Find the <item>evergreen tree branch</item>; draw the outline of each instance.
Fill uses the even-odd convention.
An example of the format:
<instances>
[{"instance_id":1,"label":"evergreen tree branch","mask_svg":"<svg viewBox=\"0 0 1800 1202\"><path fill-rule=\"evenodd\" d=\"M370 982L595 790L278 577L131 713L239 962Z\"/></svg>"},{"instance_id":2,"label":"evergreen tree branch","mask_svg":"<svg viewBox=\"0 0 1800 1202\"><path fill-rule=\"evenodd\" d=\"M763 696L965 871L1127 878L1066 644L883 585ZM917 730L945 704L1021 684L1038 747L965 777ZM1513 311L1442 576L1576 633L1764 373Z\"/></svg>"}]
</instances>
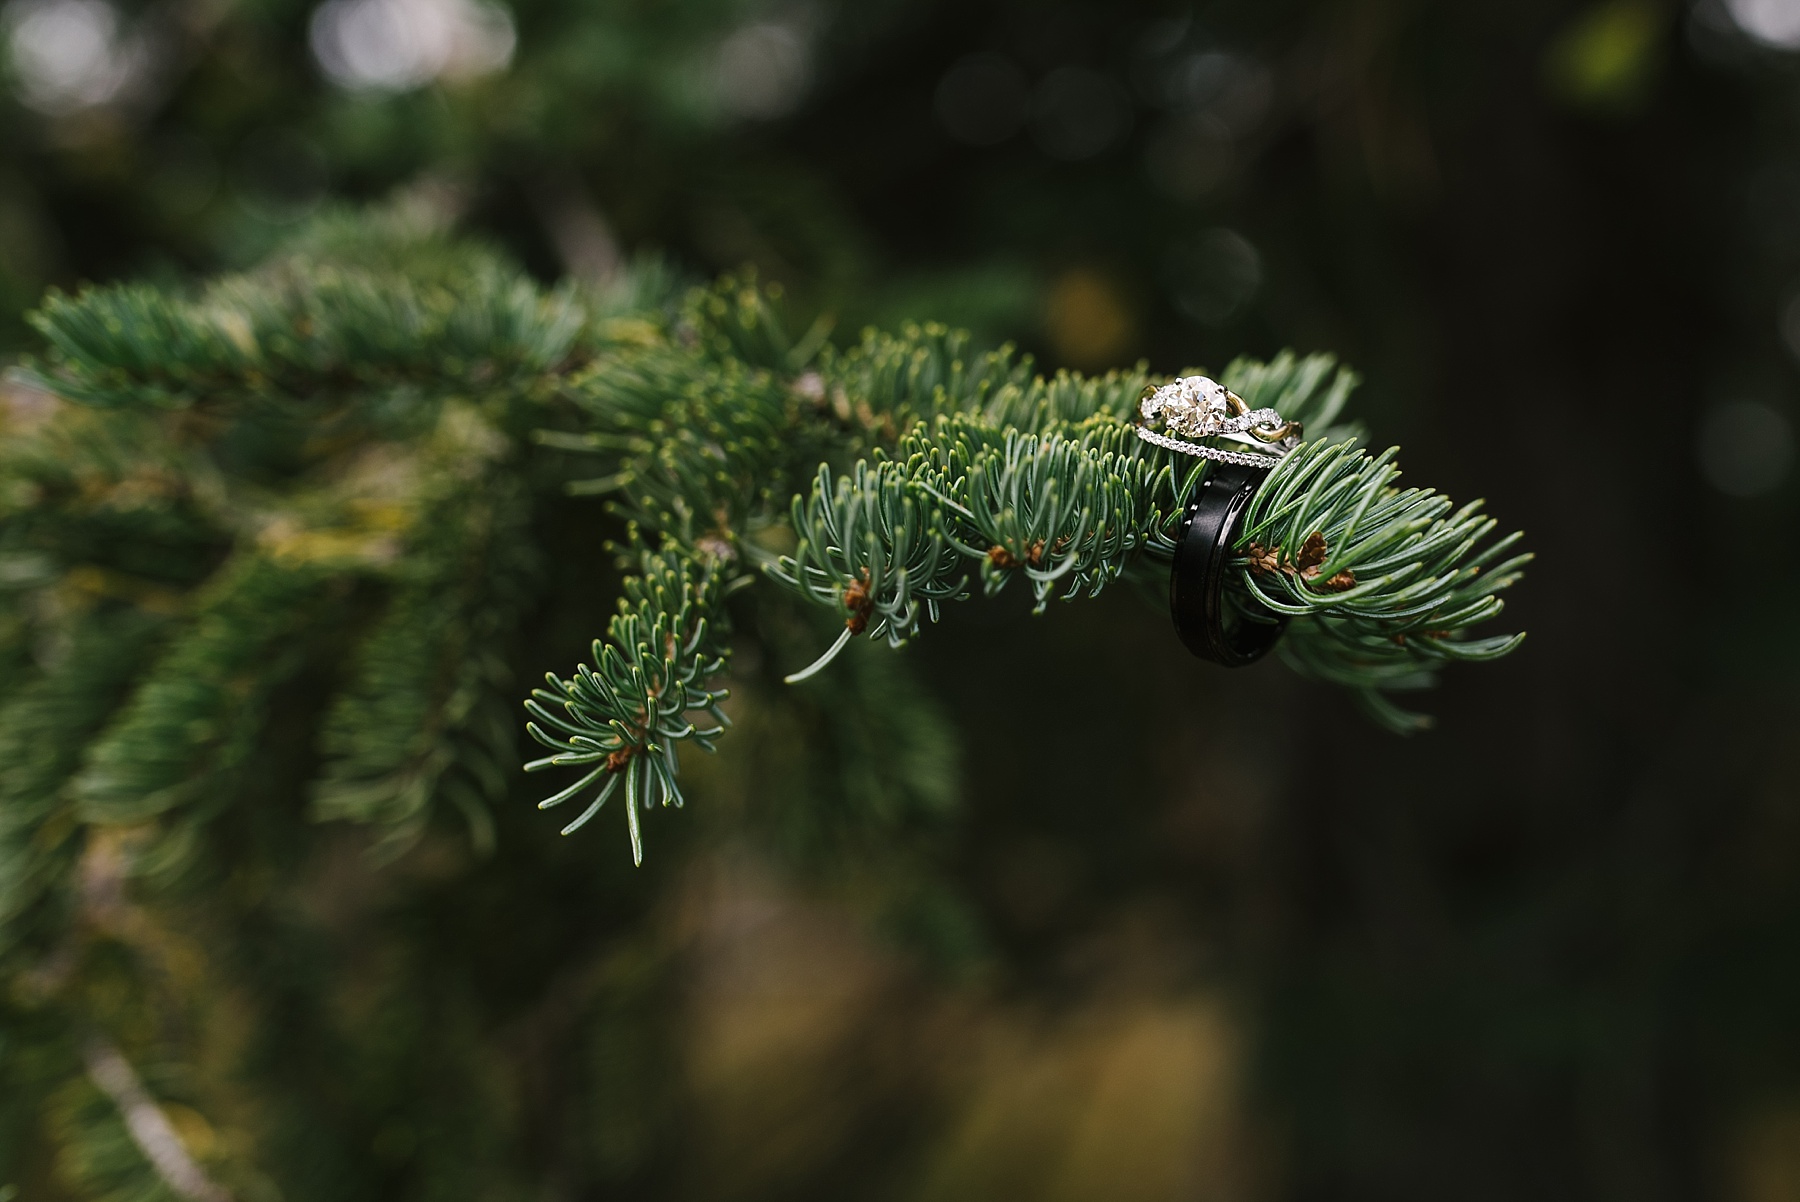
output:
<instances>
[{"instance_id":1,"label":"evergreen tree branch","mask_svg":"<svg viewBox=\"0 0 1800 1202\"><path fill-rule=\"evenodd\" d=\"M528 382L559 366L582 331L584 312L569 289L547 295L497 261L482 255L451 256L456 270L450 275L369 270L347 246L343 260L284 259L256 274L222 279L194 300L179 300L145 284L90 289L73 298L53 291L30 319L51 349L48 362L34 370L38 383L66 399L98 407L177 409L229 398L308 398L412 387L489 389Z\"/></svg>"},{"instance_id":2,"label":"evergreen tree branch","mask_svg":"<svg viewBox=\"0 0 1800 1202\"><path fill-rule=\"evenodd\" d=\"M118 436L135 421L164 452L153 502L95 509L92 490L49 456L32 469L45 484L0 527L0 552L30 571L80 545L121 598L181 614L167 650L88 750L72 792L88 820L134 821L204 792L256 743L266 689L307 646L294 617L373 579L386 591L374 622L362 629L321 740L327 769L314 794L318 815L382 823L398 847L418 831L432 796L462 804L479 831L506 743L490 703L502 674L491 648L519 610L527 494L508 494L506 474L559 478L572 493L600 493L627 530L621 554L637 568L593 661L533 694L528 733L554 753L529 767L579 770L548 804L584 797L573 831L623 787L635 858L642 859L641 811L678 803L678 745L709 746L724 726L725 596L764 575L832 614L842 626L803 680L859 635L901 645L977 579L989 596L1021 578L1037 605L1095 595L1121 576L1165 573L1182 513L1208 465L1141 443L1131 429L1146 372L1040 375L1010 347L977 351L965 335L931 324L829 346L824 322L789 334L770 290L733 277L673 305L655 272L614 309L536 287L489 254L423 238L370 242L367 229L326 222L266 269L220 281L188 300L133 286L51 298L35 318L51 350L34 377L109 431L116 482L143 469ZM1396 485L1392 454L1369 456L1341 417L1357 380L1327 356L1234 362L1221 379L1247 400L1304 422L1314 439L1284 460L1260 489L1237 547L1227 604L1268 607L1291 617L1283 655L1300 672L1344 686L1389 727L1416 726L1386 695L1427 684L1444 664L1505 655L1518 636L1475 636L1525 562L1475 507ZM460 400L504 450L487 459L417 459L413 491L385 500L359 495L360 461L341 449L436 439ZM96 544L97 530L148 521L192 548L161 584L130 565L131 537Z\"/></svg>"},{"instance_id":3,"label":"evergreen tree branch","mask_svg":"<svg viewBox=\"0 0 1800 1202\"><path fill-rule=\"evenodd\" d=\"M846 636L886 637L891 646L899 646L917 630L921 616L937 620L939 601L961 595L967 574L959 575L953 546L943 531L943 511L898 464L858 462L852 473L833 484L829 468L823 467L807 502L794 497L792 522L799 539L793 555L781 557L770 569L772 576L818 602L843 608ZM792 683L820 670L847 641L842 635L825 657L787 679Z\"/></svg>"},{"instance_id":4,"label":"evergreen tree branch","mask_svg":"<svg viewBox=\"0 0 1800 1202\"><path fill-rule=\"evenodd\" d=\"M641 548L658 539L671 563L751 563L843 623L835 639L789 682L815 677L858 635L904 644L977 574L989 596L1022 577L1041 611L1051 598L1093 596L1122 574L1166 572L1182 512L1210 465L1143 444L1131 428L1145 373L1039 376L1008 348L974 354L965 337L934 325L866 335L851 349L812 348L786 336L763 291L730 279L691 298L680 316L569 383L593 429L540 434L547 445L605 456L611 472L576 488L610 494ZM1241 612L1259 604L1291 617L1285 658L1302 673L1349 688L1378 722L1400 731L1422 723L1387 700L1385 692L1424 686L1445 662L1490 660L1515 648L1521 636L1469 637L1470 628L1496 616L1526 557L1502 558L1518 536L1493 541L1494 522L1427 491L1394 488L1393 452L1371 457L1340 419L1357 378L1328 357L1284 354L1267 363L1238 360L1223 379L1252 405L1278 408L1316 433L1264 482L1237 544L1227 604ZM589 770L549 805L592 787L598 797L569 830L587 820L652 743L670 766L663 801L675 801L673 737L654 743L642 687L621 683L646 656L619 620L595 654L621 682L586 689L580 730L570 726L534 769L579 764ZM657 679L689 672L703 696L709 671L696 659L663 658ZM552 676L553 701L576 687ZM633 806L633 856L642 856Z\"/></svg>"},{"instance_id":5,"label":"evergreen tree branch","mask_svg":"<svg viewBox=\"0 0 1800 1202\"><path fill-rule=\"evenodd\" d=\"M592 818L621 783L635 863L643 860L639 813L659 804L679 806L677 745L687 740L708 751L728 723L720 705L727 693L708 684L722 672L730 652L719 626L723 582L716 565L667 552L643 555L641 574L627 579L618 612L609 624L606 642L593 643L594 668L580 663L569 679L547 674L548 689L535 689L525 706L534 719L526 725L529 735L554 753L525 765L527 771L570 766L585 770L575 783L540 802L540 809L560 805L599 781L593 800L562 832L569 835ZM690 719L701 714L705 727Z\"/></svg>"},{"instance_id":6,"label":"evergreen tree branch","mask_svg":"<svg viewBox=\"0 0 1800 1202\"><path fill-rule=\"evenodd\" d=\"M157 661L128 704L88 748L72 786L84 821L113 824L138 823L210 796L222 800L221 784L244 762L259 736L270 692L305 663L304 633L325 623L331 578L317 566L284 564L253 553L230 566L202 591L193 619Z\"/></svg>"},{"instance_id":7,"label":"evergreen tree branch","mask_svg":"<svg viewBox=\"0 0 1800 1202\"><path fill-rule=\"evenodd\" d=\"M346 682L326 718L320 741L325 761L313 795L316 816L381 825L389 852L405 850L422 831L434 796L444 795L462 811L480 848L492 844L491 804L505 794L516 756L512 711L500 692L512 682L501 650L524 608L538 567L528 535L529 501L518 483L519 464L497 432L468 406L448 407L436 433L408 467L419 482L397 519L408 537L393 555L387 607L351 655Z\"/></svg>"},{"instance_id":8,"label":"evergreen tree branch","mask_svg":"<svg viewBox=\"0 0 1800 1202\"><path fill-rule=\"evenodd\" d=\"M231 1202L231 1195L211 1179L190 1154L163 1110L145 1089L134 1069L114 1044L92 1035L81 1050L89 1079L106 1094L118 1110L134 1143L164 1184L176 1196L189 1202Z\"/></svg>"},{"instance_id":9,"label":"evergreen tree branch","mask_svg":"<svg viewBox=\"0 0 1800 1202\"><path fill-rule=\"evenodd\" d=\"M48 668L36 670L16 686L0 709L0 961L24 940L44 936L53 907L44 904L71 885L71 868L80 850L80 826L65 784L89 745L118 705L124 681L134 678L158 647L168 619L115 604L100 604L75 625L62 652Z\"/></svg>"}]
</instances>

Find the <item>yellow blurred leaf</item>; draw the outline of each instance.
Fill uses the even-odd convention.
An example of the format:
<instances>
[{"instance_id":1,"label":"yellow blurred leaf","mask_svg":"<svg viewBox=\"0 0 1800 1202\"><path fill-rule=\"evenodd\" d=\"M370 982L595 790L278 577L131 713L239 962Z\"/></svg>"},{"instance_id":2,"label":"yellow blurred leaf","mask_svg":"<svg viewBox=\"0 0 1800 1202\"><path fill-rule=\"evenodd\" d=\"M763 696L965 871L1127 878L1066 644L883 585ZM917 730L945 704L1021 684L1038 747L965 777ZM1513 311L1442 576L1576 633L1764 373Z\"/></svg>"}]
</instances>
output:
<instances>
[{"instance_id":1,"label":"yellow blurred leaf","mask_svg":"<svg viewBox=\"0 0 1800 1202\"><path fill-rule=\"evenodd\" d=\"M1638 110L1648 100L1661 57L1661 41L1669 18L1662 5L1652 0L1607 0L1580 13L1549 46L1544 62L1544 82L1548 94L1572 107L1603 114L1623 115Z\"/></svg>"}]
</instances>

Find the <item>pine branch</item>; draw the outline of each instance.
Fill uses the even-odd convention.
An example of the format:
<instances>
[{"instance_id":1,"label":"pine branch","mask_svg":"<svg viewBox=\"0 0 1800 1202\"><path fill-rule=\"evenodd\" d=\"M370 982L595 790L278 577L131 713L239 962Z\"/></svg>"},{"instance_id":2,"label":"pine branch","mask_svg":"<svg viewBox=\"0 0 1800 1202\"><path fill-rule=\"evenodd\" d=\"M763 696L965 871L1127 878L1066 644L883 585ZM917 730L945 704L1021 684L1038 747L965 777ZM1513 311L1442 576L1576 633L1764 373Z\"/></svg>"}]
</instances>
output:
<instances>
[{"instance_id":1,"label":"pine branch","mask_svg":"<svg viewBox=\"0 0 1800 1202\"><path fill-rule=\"evenodd\" d=\"M1038 377L1009 348L973 354L965 337L934 325L865 336L850 350L813 349L786 334L762 292L729 279L689 300L681 315L569 383L592 429L540 434L546 445L600 455L612 470L576 488L610 494L641 548L654 540L687 562L750 562L842 623L837 637L791 683L817 675L857 636L907 642L978 574L989 596L1022 577L1038 605L1095 595L1120 575L1166 573L1181 515L1209 465L1144 444L1131 431L1144 372ZM1270 406L1306 424L1316 437L1270 473L1240 539L1227 604L1240 612L1260 603L1292 617L1285 658L1302 673L1348 687L1376 719L1399 731L1421 723L1385 699L1385 692L1425 686L1445 662L1496 658L1517 646L1520 636L1469 637L1470 628L1500 613L1499 592L1517 579L1523 556L1499 561L1518 536L1490 542L1494 523L1431 493L1393 488L1392 454L1370 457L1340 419L1357 378L1329 357L1281 355L1267 364L1240 359L1223 379L1253 406ZM668 766L665 800L675 799L673 737L657 743L646 727L642 686L593 687L583 723L532 768L580 764L590 770L551 804L594 786L600 796L569 829L585 821L653 743ZM646 657L621 620L596 656L618 676ZM660 676L711 672L666 656ZM554 701L576 686L551 677Z\"/></svg>"},{"instance_id":2,"label":"pine branch","mask_svg":"<svg viewBox=\"0 0 1800 1202\"><path fill-rule=\"evenodd\" d=\"M322 819L353 820L386 828L383 844L390 855L409 847L425 827L433 797L444 795L462 811L479 848L492 845L490 807L506 793L516 753L512 712L499 690L512 682L501 650L522 611L537 564L527 537L528 505L514 478L518 465L457 443L421 457L427 487L413 502L412 536L394 558L392 596L382 616L353 652L347 680L326 720L320 742L326 760L314 791L314 812Z\"/></svg>"},{"instance_id":3,"label":"pine branch","mask_svg":"<svg viewBox=\"0 0 1800 1202\"><path fill-rule=\"evenodd\" d=\"M1069 436L1052 431L1037 436L956 416L928 433L921 424L903 445L912 452L914 476L948 508L950 542L958 552L979 562L986 594L993 595L1021 573L1031 585L1039 613L1060 585L1066 598L1093 596L1124 571L1134 554L1167 524L1168 515L1158 507L1170 470L1138 455L1138 441L1123 424L1096 416L1078 425Z\"/></svg>"},{"instance_id":4,"label":"pine branch","mask_svg":"<svg viewBox=\"0 0 1800 1202\"><path fill-rule=\"evenodd\" d=\"M1288 419L1302 423L1314 440L1332 441L1352 429L1338 426L1337 422L1361 378L1354 372L1338 365L1334 355L1318 354L1300 357L1286 350L1265 364L1244 357L1232 362L1219 379L1245 400L1250 408L1274 408Z\"/></svg>"},{"instance_id":5,"label":"pine branch","mask_svg":"<svg viewBox=\"0 0 1800 1202\"><path fill-rule=\"evenodd\" d=\"M1041 376L1013 349L975 350L965 335L931 324L830 347L821 321L796 337L782 322L774 290L732 277L670 305L664 275L589 309L569 291L545 293L491 255L423 237L383 240L363 227L325 222L269 266L181 300L138 287L53 297L35 318L51 349L37 380L84 410L56 427L104 430L59 465L60 451L8 470L42 482L0 525L0 559L58 580L86 571L110 597L179 615L168 650L87 752L74 791L89 819L139 818L210 792L257 743L267 691L304 650L302 613L373 580L385 590L376 619L360 636L325 728L326 775L314 793L320 815L380 823L400 842L420 830L429 797L464 805L479 831L506 741L489 713L500 670L491 649L518 611L504 555L524 539L529 498L509 500L500 472L600 495L628 528L622 553L639 568L589 667L534 693L529 733L553 752L530 767L579 770L548 804L586 797L574 831L623 785L635 859L642 859L641 810L679 802L678 745L710 746L723 725L724 594L754 582L756 568L842 624L804 680L859 635L903 644L978 578L989 596L1020 578L1038 605L1096 595L1120 576L1166 573L1181 514L1208 467L1139 442L1131 428L1146 372ZM1387 726L1416 726L1386 695L1427 684L1445 663L1505 655L1518 636L1476 636L1525 561L1477 509L1396 484L1391 454L1368 456L1341 418L1356 378L1324 355L1232 363L1221 378L1248 401L1304 422L1314 439L1282 462L1260 490L1239 544L1227 604L1270 607L1291 617L1283 655L1301 673L1348 687ZM469 475L379 448L429 443L463 404L499 450ZM154 478L134 445L161 448ZM64 562L75 547L92 548L87 565ZM418 477L398 494L377 480ZM135 567L134 546L160 548Z\"/></svg>"},{"instance_id":6,"label":"pine branch","mask_svg":"<svg viewBox=\"0 0 1800 1202\"><path fill-rule=\"evenodd\" d=\"M64 786L90 744L117 705L125 685L156 651L168 620L114 604L98 606L69 632L66 648L47 670L37 670L19 682L0 712L0 958L44 925L32 915L61 886L68 888L70 871L80 845L73 806Z\"/></svg>"},{"instance_id":7,"label":"pine branch","mask_svg":"<svg viewBox=\"0 0 1800 1202\"><path fill-rule=\"evenodd\" d=\"M916 632L921 616L937 620L940 601L961 595L967 574L959 575L953 545L943 531L943 512L929 493L899 465L858 463L851 474L833 483L829 468L822 467L809 500L794 497L792 521L799 540L793 555L781 557L770 569L772 576L817 602L842 608L845 631L817 662L787 678L790 684L804 679L825 667L853 636L886 637L891 646L899 646Z\"/></svg>"},{"instance_id":8,"label":"pine branch","mask_svg":"<svg viewBox=\"0 0 1800 1202\"><path fill-rule=\"evenodd\" d=\"M1381 691L1426 687L1444 662L1493 660L1517 648L1524 634L1471 638L1471 628L1499 615L1505 604L1497 594L1517 581L1530 555L1507 555L1522 535L1491 538L1498 523L1480 513L1481 501L1459 507L1431 490L1395 489L1394 449L1372 457L1348 443L1311 443L1287 458L1253 499L1239 539L1238 584L1262 605L1295 618L1282 645L1285 658L1303 674L1350 688L1375 719L1394 730L1421 729L1429 720L1397 709Z\"/></svg>"},{"instance_id":9,"label":"pine branch","mask_svg":"<svg viewBox=\"0 0 1800 1202\"><path fill-rule=\"evenodd\" d=\"M304 632L328 622L329 575L313 565L288 566L253 553L233 564L203 590L193 621L161 657L125 707L92 744L72 785L85 822L137 823L208 797L221 800L220 785L243 764L255 744L271 691L305 663Z\"/></svg>"},{"instance_id":10,"label":"pine branch","mask_svg":"<svg viewBox=\"0 0 1800 1202\"><path fill-rule=\"evenodd\" d=\"M1451 501L1431 492L1393 489L1392 451L1374 458L1348 442L1311 442L1283 460L1259 490L1240 535L1230 603L1242 610L1251 600L1296 619L1294 664L1307 674L1352 688L1389 727L1408 730L1419 722L1373 702L1381 689L1417 687L1444 661L1493 659L1516 648L1522 635L1468 639L1468 628L1498 615L1504 605L1496 594L1516 581L1528 555L1498 561L1520 536L1486 542L1497 524L1479 515L1479 503L1451 512ZM906 482L924 488L956 517L948 541L960 555L979 562L987 593L999 592L1015 575L1027 578L1040 608L1066 576L1065 600L1091 594L1128 568L1140 549L1163 561L1173 551L1172 527L1202 469L1188 468L1186 487L1177 487L1169 453L1142 448L1124 423L1100 414L1084 425L1079 442L1056 433L1035 439L961 419L918 428L908 442L910 471L894 469L877 489L865 472L837 480L837 508L864 513L858 562L876 562L889 550L876 535L915 520L900 502ZM849 607L864 600L856 576L809 576L806 591L817 601ZM803 547L831 535L795 516ZM794 572L777 570L777 579L796 586ZM933 561L939 577L955 568Z\"/></svg>"},{"instance_id":11,"label":"pine branch","mask_svg":"<svg viewBox=\"0 0 1800 1202\"><path fill-rule=\"evenodd\" d=\"M53 291L29 319L51 348L48 362L33 369L40 385L66 399L98 407L173 409L247 398L307 400L386 389L494 388L533 382L562 365L583 331L584 311L569 288L548 295L496 258L473 249L447 254L433 238L386 238L380 223L355 231L326 224L258 273L221 279L193 300L176 299L149 285L92 288L72 297Z\"/></svg>"},{"instance_id":12,"label":"pine branch","mask_svg":"<svg viewBox=\"0 0 1800 1202\"><path fill-rule=\"evenodd\" d=\"M724 584L716 565L669 553L644 555L641 575L626 580L618 614L609 622L607 640L593 643L594 668L580 663L569 680L547 674L548 689L533 689L527 732L555 754L526 764L526 771L579 766L587 771L575 783L540 802L540 809L560 805L598 782L598 795L562 832L569 835L591 819L622 782L634 861L642 863L640 813L657 804L679 806L677 744L690 740L708 751L728 723L719 705L728 693L708 686L723 670L729 651L717 627ZM697 712L710 724L702 728L689 719Z\"/></svg>"},{"instance_id":13,"label":"pine branch","mask_svg":"<svg viewBox=\"0 0 1800 1202\"><path fill-rule=\"evenodd\" d=\"M514 726L500 691L510 683L502 650L528 598L537 563L528 535L529 499L520 484L520 464L507 440L472 405L446 404L433 434L381 463L382 495L356 499L381 516L390 544L377 569L389 589L385 610L352 651L345 682L321 732L324 766L314 789L314 812L319 818L352 820L385 827L384 848L391 855L407 848L425 828L433 798L442 796L460 808L479 847L491 843L490 804L504 793L515 755Z\"/></svg>"},{"instance_id":14,"label":"pine branch","mask_svg":"<svg viewBox=\"0 0 1800 1202\"><path fill-rule=\"evenodd\" d=\"M929 323L905 326L898 335L867 329L856 346L842 352L827 346L821 353L816 374L806 380L822 414L827 414L856 445L894 442L917 422L944 413L979 410L992 405L1005 405L1035 384L1029 357L1019 357L1011 346L984 352L973 352L967 332Z\"/></svg>"},{"instance_id":15,"label":"pine branch","mask_svg":"<svg viewBox=\"0 0 1800 1202\"><path fill-rule=\"evenodd\" d=\"M211 1179L191 1155L161 1107L145 1089L134 1069L114 1044L92 1035L82 1049L89 1080L104 1092L117 1109L134 1144L155 1171L162 1184L175 1195L190 1202L230 1202L232 1196Z\"/></svg>"}]
</instances>

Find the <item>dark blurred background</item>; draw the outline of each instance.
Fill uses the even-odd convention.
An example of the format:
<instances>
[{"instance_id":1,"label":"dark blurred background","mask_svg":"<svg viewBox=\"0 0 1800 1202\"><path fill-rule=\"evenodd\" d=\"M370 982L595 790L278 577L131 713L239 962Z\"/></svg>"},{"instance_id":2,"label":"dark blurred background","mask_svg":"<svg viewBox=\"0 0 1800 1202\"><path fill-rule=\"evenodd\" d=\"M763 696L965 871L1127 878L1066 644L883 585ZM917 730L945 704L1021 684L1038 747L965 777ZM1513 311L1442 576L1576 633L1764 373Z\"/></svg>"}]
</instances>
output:
<instances>
[{"instance_id":1,"label":"dark blurred background","mask_svg":"<svg viewBox=\"0 0 1800 1202\"><path fill-rule=\"evenodd\" d=\"M934 317L1024 345L1045 367L1202 366L1290 347L1337 352L1366 376L1358 407L1377 444L1402 443L1410 480L1488 502L1540 555L1506 617L1532 637L1511 660L1450 674L1432 733L1402 741L1272 665L1233 675L1180 657L1156 610L1126 596L1032 620L977 608L917 648L956 721L962 752L941 857L967 932L923 938L873 927L769 858L728 840L694 856L650 927L679 955L672 1041L684 1080L681 1111L592 1135L618 1163L680 1166L621 1174L620 1196L795 1197L1800 1199L1800 658L1792 455L1800 328L1800 0L1233 0L1196 4L517 0L7 0L0 147L0 343L31 347L21 315L47 287L140 276L171 283L249 263L310 214L341 200L410 204L494 240L540 275L606 283L647 254L697 278L748 263L849 337L864 324ZM701 765L696 806L730 793ZM554 1022L531 1056L558 1060Z\"/></svg>"}]
</instances>

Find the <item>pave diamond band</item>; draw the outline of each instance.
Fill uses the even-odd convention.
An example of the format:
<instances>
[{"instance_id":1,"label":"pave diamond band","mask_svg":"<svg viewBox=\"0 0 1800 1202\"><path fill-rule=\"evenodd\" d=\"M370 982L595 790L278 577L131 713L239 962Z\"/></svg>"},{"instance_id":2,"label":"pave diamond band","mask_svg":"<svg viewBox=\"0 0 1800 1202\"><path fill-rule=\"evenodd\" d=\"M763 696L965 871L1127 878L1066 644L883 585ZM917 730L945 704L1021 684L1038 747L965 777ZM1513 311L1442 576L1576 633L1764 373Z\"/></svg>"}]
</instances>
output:
<instances>
[{"instance_id":1,"label":"pave diamond band","mask_svg":"<svg viewBox=\"0 0 1800 1202\"><path fill-rule=\"evenodd\" d=\"M1281 457L1249 452L1236 452L1180 440L1153 432L1139 425L1136 429L1137 436L1143 441L1175 451L1225 463L1257 467L1272 467L1280 462Z\"/></svg>"},{"instance_id":2,"label":"pave diamond band","mask_svg":"<svg viewBox=\"0 0 1800 1202\"><path fill-rule=\"evenodd\" d=\"M1189 376L1146 392L1139 409L1145 423L1161 421L1168 433L1158 434L1142 423L1135 428L1140 440L1175 451L1227 463L1255 467L1272 467L1298 443L1302 431L1298 423L1286 421L1277 411L1267 408L1251 410L1243 400L1208 377ZM1279 454L1230 451L1186 440L1221 436L1270 444Z\"/></svg>"}]
</instances>

